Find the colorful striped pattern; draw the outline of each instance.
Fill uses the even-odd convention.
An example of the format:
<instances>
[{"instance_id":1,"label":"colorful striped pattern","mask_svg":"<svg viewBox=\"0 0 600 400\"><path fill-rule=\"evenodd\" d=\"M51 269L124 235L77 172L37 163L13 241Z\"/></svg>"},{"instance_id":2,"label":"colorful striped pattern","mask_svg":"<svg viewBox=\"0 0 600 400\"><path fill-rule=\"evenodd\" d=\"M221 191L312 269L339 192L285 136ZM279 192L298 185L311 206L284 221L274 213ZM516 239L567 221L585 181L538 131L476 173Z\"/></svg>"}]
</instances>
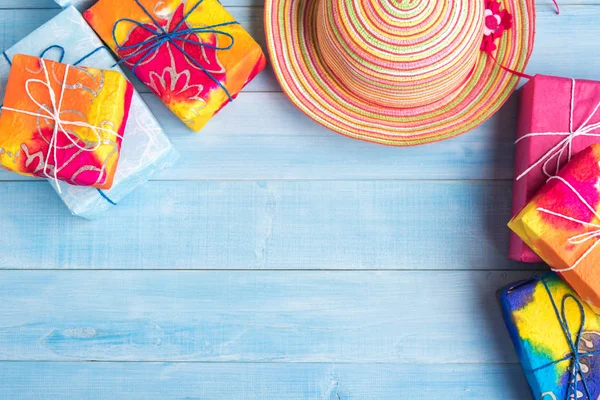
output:
<instances>
[{"instance_id":1,"label":"colorful striped pattern","mask_svg":"<svg viewBox=\"0 0 600 400\"><path fill-rule=\"evenodd\" d=\"M473 129L494 114L507 99L517 85L519 78L499 67L480 47L483 38L484 0L406 1L296 0L265 0L265 21L268 45L274 70L282 87L294 104L317 122L334 131L353 138L389 145L405 146L422 144L449 138ZM517 71L524 70L533 48L535 17L533 0L505 0L503 6L514 16L514 25L498 42L497 60L500 64Z\"/></svg>"}]
</instances>

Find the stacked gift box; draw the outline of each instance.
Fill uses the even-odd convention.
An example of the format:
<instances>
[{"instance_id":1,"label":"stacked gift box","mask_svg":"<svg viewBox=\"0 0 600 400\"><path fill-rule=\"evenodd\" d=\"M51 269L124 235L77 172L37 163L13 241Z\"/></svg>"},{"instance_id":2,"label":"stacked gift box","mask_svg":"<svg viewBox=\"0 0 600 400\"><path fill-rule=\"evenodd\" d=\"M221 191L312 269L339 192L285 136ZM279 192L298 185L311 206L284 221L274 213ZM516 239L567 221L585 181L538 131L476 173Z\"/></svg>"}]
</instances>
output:
<instances>
[{"instance_id":1,"label":"stacked gift box","mask_svg":"<svg viewBox=\"0 0 600 400\"><path fill-rule=\"evenodd\" d=\"M4 99L0 121L0 167L24 175L48 179L73 214L89 219L97 218L147 181L158 172L174 164L179 157L160 125L133 86L125 77L121 68L128 68L193 131L198 131L236 96L266 66L266 59L260 47L217 0L158 1L154 0L56 0L65 10L6 51L0 59L0 98Z\"/></svg>"},{"instance_id":2,"label":"stacked gift box","mask_svg":"<svg viewBox=\"0 0 600 400\"><path fill-rule=\"evenodd\" d=\"M543 76L538 75L532 78L520 91L520 112L517 132L515 174L513 190L513 217L509 224L511 231L509 258L523 262L546 262L552 271L542 276L514 284L503 290L499 296L507 326L535 399L597 399L600 395L600 318L596 313L600 313L600 274L596 273L600 260L600 121L600 82Z\"/></svg>"}]
</instances>

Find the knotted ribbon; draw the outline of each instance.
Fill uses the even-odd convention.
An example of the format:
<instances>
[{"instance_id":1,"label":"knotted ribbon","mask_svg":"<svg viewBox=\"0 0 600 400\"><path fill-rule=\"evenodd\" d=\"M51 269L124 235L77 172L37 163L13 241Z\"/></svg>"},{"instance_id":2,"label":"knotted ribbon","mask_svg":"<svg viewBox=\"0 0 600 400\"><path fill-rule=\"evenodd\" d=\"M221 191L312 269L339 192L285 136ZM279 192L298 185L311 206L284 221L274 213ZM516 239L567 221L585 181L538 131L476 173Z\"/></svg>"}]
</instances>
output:
<instances>
[{"instance_id":1,"label":"knotted ribbon","mask_svg":"<svg viewBox=\"0 0 600 400\"><path fill-rule=\"evenodd\" d=\"M48 171L50 164L50 155L53 155L55 164L57 163L57 154L58 146L57 141L59 133L62 133L71 143L82 151L93 152L99 148L102 144L104 133L108 133L122 139L123 137L116 132L110 129L94 126L82 121L75 121L63 120L61 117L62 111L62 103L70 66L66 64L60 95L58 99L52 87L47 67L43 57L40 61L44 73L45 81L38 79L27 79L25 86L26 92L30 100L39 107L39 112L32 112L3 106L1 109L53 121L54 121L54 126L51 138L48 144L49 148L44 161L43 173L46 177L54 179L58 192L62 194L58 180L58 173L62 167L56 165L52 166L53 173L52 177ZM90 129L96 137L96 141L91 148L86 145L82 146L78 143L82 141L86 143L73 132L68 131L64 126L82 127ZM47 88L50 99L51 105L49 106L38 101L32 93L29 87L33 84L40 84Z\"/></svg>"},{"instance_id":2,"label":"knotted ribbon","mask_svg":"<svg viewBox=\"0 0 600 400\"><path fill-rule=\"evenodd\" d=\"M561 218L568 221L581 224L586 227L591 228L595 228L595 230L575 235L568 239L569 243L576 245L582 244L588 242L588 241L600 238L600 224L591 223L543 208L539 207L536 209L541 212ZM548 182L552 180L558 180L567 186L596 218L600 220L600 216L596 211L586 200L570 183L560 176L554 176L548 179ZM574 269L593 251L600 245L600 241L596 240L596 241L571 267L563 269L551 269L556 272L566 272Z\"/></svg>"},{"instance_id":3,"label":"knotted ribbon","mask_svg":"<svg viewBox=\"0 0 600 400\"><path fill-rule=\"evenodd\" d=\"M593 400L584 374L581 365L581 358L588 357L600 354L600 350L597 350L583 353L579 350L584 331L586 319L585 310L583 305L579 299L572 294L568 294L563 297L560 311L546 282L543 277L535 277L534 279L540 281L543 285L549 298L560 326L570 350L570 353L558 360L547 363L532 370L532 372L536 372L565 361L571 361L569 372L568 386L565 400L580 399L585 395L587 400ZM566 304L571 299L577 306L580 313L580 322L575 339L573 341L573 334L569 326L567 317ZM577 382L581 381L584 392L578 397ZM548 392L541 395L543 400L547 395L555 399L554 393Z\"/></svg>"},{"instance_id":4,"label":"knotted ribbon","mask_svg":"<svg viewBox=\"0 0 600 400\"><path fill-rule=\"evenodd\" d=\"M122 18L116 21L113 27L112 35L117 49L121 51L136 49L137 50L122 59L119 63L123 63L134 57L142 56L132 67L132 71L135 72L136 68L143 62L154 55L161 47L168 43L172 45L176 48L192 63L201 70L226 93L230 101L234 100L227 89L211 72L204 67L188 53L184 49L178 42L182 42L215 50L229 50L233 47L235 40L232 34L218 29L225 26L234 25L239 25L238 21L233 21L200 27L191 27L180 30L183 24L185 24L190 15L202 4L204 0L199 0L184 16L171 32L167 32L158 22L152 14L141 4L139 0L135 0L136 3L142 10L152 21L153 27L149 27L147 23L143 23L129 18ZM132 45L120 45L115 35L120 23L131 23L151 33L153 36L139 43ZM196 35L201 33L211 33L224 36L230 39L230 44L224 47L203 43L201 40L193 41L186 38L190 35Z\"/></svg>"},{"instance_id":5,"label":"knotted ribbon","mask_svg":"<svg viewBox=\"0 0 600 400\"><path fill-rule=\"evenodd\" d=\"M587 118L580 127L574 130L574 126L573 118L575 106L575 93L576 81L572 79L571 97L570 104L569 132L550 132L530 133L523 136L516 140L515 145L528 138L542 136L564 136L564 138L551 148L535 162L516 178L518 181L542 164L543 173L549 178L557 174L561 167L561 160L566 151L567 153L567 161L570 161L572 157L572 143L575 138L579 136L600 137L600 131L594 133L594 131L600 130L600 122L590 124L590 122L600 107L600 101L596 106L593 111ZM547 169L552 160L556 160L556 167L554 173L549 173Z\"/></svg>"},{"instance_id":6,"label":"knotted ribbon","mask_svg":"<svg viewBox=\"0 0 600 400\"><path fill-rule=\"evenodd\" d=\"M60 51L60 55L57 61L63 63L66 52L65 48L59 45L51 45L45 49L41 52L39 58L45 58L46 54L50 51L55 49ZM100 51L103 50L109 51L106 46L99 46L91 52L84 56L78 60L70 64L74 66L77 66ZM2 54L8 64L12 66L12 62L6 51L3 51Z\"/></svg>"}]
</instances>

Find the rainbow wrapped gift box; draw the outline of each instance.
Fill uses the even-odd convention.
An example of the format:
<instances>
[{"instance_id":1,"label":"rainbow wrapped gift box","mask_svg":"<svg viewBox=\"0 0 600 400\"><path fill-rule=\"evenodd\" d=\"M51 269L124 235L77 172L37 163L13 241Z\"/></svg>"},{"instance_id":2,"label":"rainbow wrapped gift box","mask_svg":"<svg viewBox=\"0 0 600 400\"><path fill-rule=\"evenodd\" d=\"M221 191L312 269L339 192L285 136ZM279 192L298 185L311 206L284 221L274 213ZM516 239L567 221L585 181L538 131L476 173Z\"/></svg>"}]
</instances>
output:
<instances>
[{"instance_id":1,"label":"rainbow wrapped gift box","mask_svg":"<svg viewBox=\"0 0 600 400\"><path fill-rule=\"evenodd\" d=\"M101 0L83 14L99 35L151 90L192 130L198 131L265 67L266 59L259 45L234 19L217 0Z\"/></svg>"},{"instance_id":2,"label":"rainbow wrapped gift box","mask_svg":"<svg viewBox=\"0 0 600 400\"><path fill-rule=\"evenodd\" d=\"M121 144L129 114L133 87L121 73L91 68L75 67L26 55L16 55L13 59L0 118L0 167L25 175L65 181L72 185L89 186L101 189L110 189L118 163Z\"/></svg>"},{"instance_id":3,"label":"rainbow wrapped gift box","mask_svg":"<svg viewBox=\"0 0 600 400\"><path fill-rule=\"evenodd\" d=\"M88 219L97 218L147 181L158 172L172 165L179 157L160 125L139 94L135 92L132 97L130 116L126 127L118 165L112 188L108 190L99 190L94 188L70 185L59 181L61 198L73 214ZM121 71L107 48L103 46L101 41L76 9L69 7L4 52L5 57L0 57L0 98L4 97L2 93L10 71L10 61L14 55L19 53L40 56L46 49L44 56L49 57L69 63L91 67ZM55 183L51 178L50 182L57 188Z\"/></svg>"},{"instance_id":4,"label":"rainbow wrapped gift box","mask_svg":"<svg viewBox=\"0 0 600 400\"><path fill-rule=\"evenodd\" d=\"M587 148L578 154L552 178L525 207L522 211L509 222L509 227L549 265L562 276L585 301L596 311L600 311L600 215L598 214L600 202L600 145L596 144Z\"/></svg>"},{"instance_id":5,"label":"rainbow wrapped gift box","mask_svg":"<svg viewBox=\"0 0 600 400\"><path fill-rule=\"evenodd\" d=\"M547 400L596 400L600 395L600 319L557 275L550 273L542 277L534 278L511 285L500 293L500 301L507 327L531 389L534 399Z\"/></svg>"},{"instance_id":6,"label":"rainbow wrapped gift box","mask_svg":"<svg viewBox=\"0 0 600 400\"><path fill-rule=\"evenodd\" d=\"M533 197L545 183L546 179L553 175L573 156L593 143L600 142L600 82L536 75L521 89L520 106L515 159L515 178L513 188L513 215L519 212ZM540 262L541 260L514 232L510 238L509 258L523 262Z\"/></svg>"}]
</instances>

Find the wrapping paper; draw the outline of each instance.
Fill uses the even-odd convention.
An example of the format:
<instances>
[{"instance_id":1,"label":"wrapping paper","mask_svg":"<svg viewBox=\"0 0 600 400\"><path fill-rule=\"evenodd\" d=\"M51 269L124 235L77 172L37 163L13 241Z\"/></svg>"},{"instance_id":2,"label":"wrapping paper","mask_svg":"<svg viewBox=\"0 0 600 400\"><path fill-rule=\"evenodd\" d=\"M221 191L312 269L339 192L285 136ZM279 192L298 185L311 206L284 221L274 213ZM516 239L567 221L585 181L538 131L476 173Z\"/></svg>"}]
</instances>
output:
<instances>
[{"instance_id":1,"label":"wrapping paper","mask_svg":"<svg viewBox=\"0 0 600 400\"><path fill-rule=\"evenodd\" d=\"M600 144L595 144L582 151L560 170L556 178L552 178L520 213L510 221L509 227L517 234L548 264L561 275L586 302L596 311L600 311L600 248L598 238L600 234L600 219L598 215L600 203Z\"/></svg>"},{"instance_id":2,"label":"wrapping paper","mask_svg":"<svg viewBox=\"0 0 600 400\"><path fill-rule=\"evenodd\" d=\"M533 399L548 400L562 400L571 399L571 393L573 399L594 400L600 396L600 357L597 353L600 349L600 320L588 306L578 298L572 290L554 274L549 274L540 278L536 278L511 285L500 293L500 300L506 324L532 392ZM574 348L579 358L579 363L573 363Z\"/></svg>"},{"instance_id":3,"label":"wrapping paper","mask_svg":"<svg viewBox=\"0 0 600 400\"><path fill-rule=\"evenodd\" d=\"M151 90L192 130L198 131L248 83L266 66L266 59L260 47L255 41L216 0L101 0L85 12L84 16L99 35ZM169 41L157 45L160 29L170 34L179 33Z\"/></svg>"},{"instance_id":4,"label":"wrapping paper","mask_svg":"<svg viewBox=\"0 0 600 400\"><path fill-rule=\"evenodd\" d=\"M25 55L16 55L13 59L5 94L3 111L0 117L0 167L28 176L49 177L75 185L109 189L112 185L118 161L122 138L128 118L133 90L132 85L120 72L80 67L70 67L64 64ZM73 125L73 121L86 125Z\"/></svg>"},{"instance_id":5,"label":"wrapping paper","mask_svg":"<svg viewBox=\"0 0 600 400\"><path fill-rule=\"evenodd\" d=\"M154 174L168 167L178 160L178 155L161 127L138 93L134 92L132 100L130 115L122 144L120 157L112 188L100 191L93 188L72 186L59 181L61 192L60 196L73 214L89 219L97 218L151 178ZM50 46L59 45L65 48L64 62L75 63L98 49L95 53L84 60L80 65L89 66L106 69L114 65L115 61L107 48L102 48L102 43L77 10L72 7L65 10L9 49L4 53L9 60L17 53L28 53L32 55L39 55ZM10 66L4 57L0 57L0 98L2 98L9 72ZM59 48L48 51L46 57L57 59L61 56ZM119 66L113 69L120 71Z\"/></svg>"},{"instance_id":6,"label":"wrapping paper","mask_svg":"<svg viewBox=\"0 0 600 400\"><path fill-rule=\"evenodd\" d=\"M600 101L600 82L568 79L541 75L537 75L521 89L520 109L517 135L517 139L523 139L516 144L515 165L515 178L513 188L512 208L514 216L527 204L544 184L548 177L544 172L544 164L547 160L546 169L549 175L554 175L558 166L566 164L569 154L567 134L571 132L571 109L572 113L573 133L579 129L592 126L600 121L600 112L594 112ZM520 262L540 262L541 260L516 234L511 233L509 249L509 258ZM572 138L570 151L573 156L591 144L600 142L600 137L577 134ZM525 134L552 132L564 134L532 136L524 139ZM519 179L517 178L546 155L545 160ZM592 129L589 133L600 133L600 129ZM565 149L559 159L560 149Z\"/></svg>"}]
</instances>

